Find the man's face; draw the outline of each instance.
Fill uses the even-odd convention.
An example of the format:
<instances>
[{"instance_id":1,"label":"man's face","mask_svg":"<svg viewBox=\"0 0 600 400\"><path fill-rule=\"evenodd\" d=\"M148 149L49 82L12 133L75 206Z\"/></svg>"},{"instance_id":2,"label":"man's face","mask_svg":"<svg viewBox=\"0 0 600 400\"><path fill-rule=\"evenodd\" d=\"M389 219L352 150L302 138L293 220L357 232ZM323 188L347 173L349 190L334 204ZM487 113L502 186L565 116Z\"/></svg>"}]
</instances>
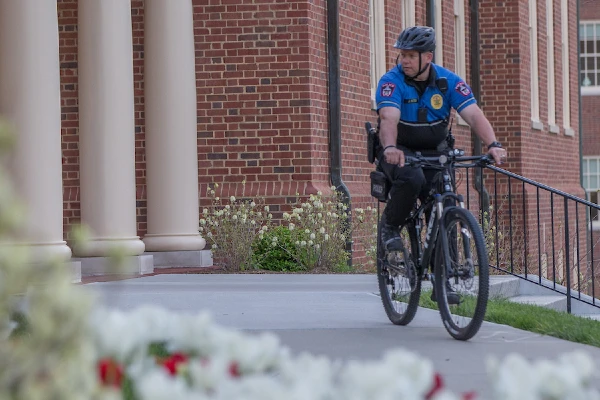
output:
<instances>
[{"instance_id":1,"label":"man's face","mask_svg":"<svg viewBox=\"0 0 600 400\"><path fill-rule=\"evenodd\" d=\"M403 72L409 77L414 76L419 72L419 68L422 68L433 60L433 53L430 52L422 53L421 61L421 65L419 65L419 52L412 50L400 50L400 63L403 69Z\"/></svg>"}]
</instances>

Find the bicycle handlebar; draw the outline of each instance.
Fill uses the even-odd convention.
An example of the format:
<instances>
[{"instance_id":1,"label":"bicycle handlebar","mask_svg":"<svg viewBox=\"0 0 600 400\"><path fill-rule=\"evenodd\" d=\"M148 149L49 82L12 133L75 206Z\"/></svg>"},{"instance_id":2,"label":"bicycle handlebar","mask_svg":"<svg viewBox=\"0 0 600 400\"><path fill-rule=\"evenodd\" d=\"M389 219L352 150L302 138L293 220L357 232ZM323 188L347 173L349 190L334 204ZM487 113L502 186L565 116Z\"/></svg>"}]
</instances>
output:
<instances>
[{"instance_id":1,"label":"bicycle handlebar","mask_svg":"<svg viewBox=\"0 0 600 400\"><path fill-rule=\"evenodd\" d=\"M439 156L422 156L418 152L416 156L405 156L405 165L420 166L443 168L448 165L459 163L461 165L455 165L458 167L464 167L466 168L491 164L495 161L487 154L476 156L464 156L464 150L455 149L448 152L448 154L443 154ZM471 161L476 161L468 164L465 163Z\"/></svg>"}]
</instances>

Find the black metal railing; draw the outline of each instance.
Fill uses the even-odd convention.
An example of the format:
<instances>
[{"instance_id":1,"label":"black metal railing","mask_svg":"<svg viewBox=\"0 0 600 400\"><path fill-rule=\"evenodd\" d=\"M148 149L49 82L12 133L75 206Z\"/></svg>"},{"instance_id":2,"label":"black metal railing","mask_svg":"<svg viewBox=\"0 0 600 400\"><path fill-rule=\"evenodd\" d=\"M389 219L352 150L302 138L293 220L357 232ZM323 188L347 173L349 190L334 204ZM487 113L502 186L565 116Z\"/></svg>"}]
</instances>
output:
<instances>
[{"instance_id":1,"label":"black metal railing","mask_svg":"<svg viewBox=\"0 0 600 400\"><path fill-rule=\"evenodd\" d=\"M458 191L466 195L466 207L477 213L484 232L492 272L510 274L565 295L567 300L567 312L571 312L573 299L600 308L600 277L600 230L594 231L594 218L599 215L600 206L586 200L491 165L485 167L457 172ZM483 178L485 190L474 190L473 183L482 182L472 175L479 173Z\"/></svg>"}]
</instances>

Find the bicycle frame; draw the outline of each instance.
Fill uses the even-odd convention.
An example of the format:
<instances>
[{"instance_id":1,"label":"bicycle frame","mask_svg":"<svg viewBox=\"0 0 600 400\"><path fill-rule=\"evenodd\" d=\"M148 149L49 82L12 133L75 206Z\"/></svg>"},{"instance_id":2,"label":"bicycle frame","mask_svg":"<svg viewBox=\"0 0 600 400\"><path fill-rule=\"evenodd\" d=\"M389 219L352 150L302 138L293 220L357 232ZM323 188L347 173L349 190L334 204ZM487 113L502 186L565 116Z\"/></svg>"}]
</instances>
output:
<instances>
[{"instance_id":1,"label":"bicycle frame","mask_svg":"<svg viewBox=\"0 0 600 400\"><path fill-rule=\"evenodd\" d=\"M458 167L468 167L471 165L457 165L456 162L451 162L443 166L427 165L432 168L439 168L443 179L443 192L434 194L432 198L420 205L413 215L410 219L415 225L418 233L417 238L419 250L417 257L417 262L422 269L423 275L427 271L431 261L436 244L439 232L445 230L444 215L448 206L444 206L446 199L450 198L456 200L460 208L464 208L464 201L462 195L456 194L453 182L451 178L453 170ZM431 212L424 241L422 242L420 234L422 217L426 210L431 207ZM449 248L446 235L442 235L442 248L444 252L445 265L450 265L450 260ZM478 160L482 157L462 157L456 159L465 161L474 160ZM425 161L431 161L437 159L430 157L418 157L414 160Z\"/></svg>"}]
</instances>

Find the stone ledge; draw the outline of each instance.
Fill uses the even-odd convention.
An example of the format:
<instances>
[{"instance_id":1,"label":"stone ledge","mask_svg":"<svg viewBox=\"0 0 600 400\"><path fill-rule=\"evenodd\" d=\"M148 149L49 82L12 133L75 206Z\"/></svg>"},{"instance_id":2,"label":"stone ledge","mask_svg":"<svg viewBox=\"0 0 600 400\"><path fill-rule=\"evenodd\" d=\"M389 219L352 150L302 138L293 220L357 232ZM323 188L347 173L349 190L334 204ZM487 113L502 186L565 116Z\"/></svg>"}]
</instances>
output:
<instances>
[{"instance_id":1,"label":"stone ledge","mask_svg":"<svg viewBox=\"0 0 600 400\"><path fill-rule=\"evenodd\" d=\"M81 283L82 279L81 262L77 261L70 261L66 263L68 264L71 271L71 282L74 283Z\"/></svg>"},{"instance_id":2,"label":"stone ledge","mask_svg":"<svg viewBox=\"0 0 600 400\"><path fill-rule=\"evenodd\" d=\"M140 255L138 256L131 256L125 257L121 269L115 271L111 258L107 257L74 258L72 261L81 263L81 278L93 276L106 275L146 275L154 272L153 256L149 255Z\"/></svg>"},{"instance_id":3,"label":"stone ledge","mask_svg":"<svg viewBox=\"0 0 600 400\"><path fill-rule=\"evenodd\" d=\"M212 254L210 250L198 250L196 251L176 251L154 252L146 252L144 254L153 256L155 267L167 268L172 267L208 267L213 266Z\"/></svg>"}]
</instances>

